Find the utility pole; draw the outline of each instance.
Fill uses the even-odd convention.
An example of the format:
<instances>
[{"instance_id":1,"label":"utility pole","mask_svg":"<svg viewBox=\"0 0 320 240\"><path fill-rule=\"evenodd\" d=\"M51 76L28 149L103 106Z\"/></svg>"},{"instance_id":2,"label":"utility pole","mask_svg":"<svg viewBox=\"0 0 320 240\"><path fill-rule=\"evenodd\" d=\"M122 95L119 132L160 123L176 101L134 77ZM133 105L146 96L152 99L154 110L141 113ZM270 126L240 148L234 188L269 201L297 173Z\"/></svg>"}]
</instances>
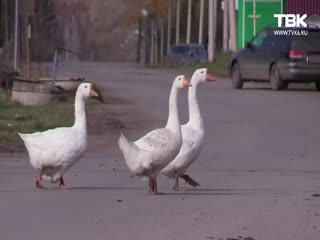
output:
<instances>
[{"instance_id":1,"label":"utility pole","mask_svg":"<svg viewBox=\"0 0 320 240\"><path fill-rule=\"evenodd\" d=\"M179 44L180 34L180 0L176 0L176 44Z\"/></svg>"},{"instance_id":2,"label":"utility pole","mask_svg":"<svg viewBox=\"0 0 320 240\"><path fill-rule=\"evenodd\" d=\"M223 18L223 50L224 52L228 51L229 45L229 13L228 15L229 9L229 3L228 5L229 0L224 0Z\"/></svg>"},{"instance_id":3,"label":"utility pole","mask_svg":"<svg viewBox=\"0 0 320 240\"><path fill-rule=\"evenodd\" d=\"M216 28L217 10L217 1L215 0L209 0L209 15L208 34L208 57L210 62L213 62L215 53L216 43Z\"/></svg>"},{"instance_id":4,"label":"utility pole","mask_svg":"<svg viewBox=\"0 0 320 240\"><path fill-rule=\"evenodd\" d=\"M230 48L234 53L237 49L236 34L236 26L235 9L235 4L234 0L230 0L229 5L229 15L230 33Z\"/></svg>"},{"instance_id":5,"label":"utility pole","mask_svg":"<svg viewBox=\"0 0 320 240\"><path fill-rule=\"evenodd\" d=\"M188 18L187 25L187 36L186 43L189 44L190 42L191 26L191 14L192 0L188 0L188 16L187 20Z\"/></svg>"},{"instance_id":6,"label":"utility pole","mask_svg":"<svg viewBox=\"0 0 320 240\"><path fill-rule=\"evenodd\" d=\"M171 42L171 20L172 4L172 0L168 0L168 24L167 39L167 54L169 54Z\"/></svg>"},{"instance_id":7,"label":"utility pole","mask_svg":"<svg viewBox=\"0 0 320 240\"><path fill-rule=\"evenodd\" d=\"M18 20L19 18L18 19L19 10L18 12L19 6L19 0L15 0L15 32L14 49L14 70L17 71L18 67Z\"/></svg>"},{"instance_id":8,"label":"utility pole","mask_svg":"<svg viewBox=\"0 0 320 240\"><path fill-rule=\"evenodd\" d=\"M204 0L200 0L200 10L199 25L199 30L198 43L201 44L203 43L203 26L204 10Z\"/></svg>"}]
</instances>

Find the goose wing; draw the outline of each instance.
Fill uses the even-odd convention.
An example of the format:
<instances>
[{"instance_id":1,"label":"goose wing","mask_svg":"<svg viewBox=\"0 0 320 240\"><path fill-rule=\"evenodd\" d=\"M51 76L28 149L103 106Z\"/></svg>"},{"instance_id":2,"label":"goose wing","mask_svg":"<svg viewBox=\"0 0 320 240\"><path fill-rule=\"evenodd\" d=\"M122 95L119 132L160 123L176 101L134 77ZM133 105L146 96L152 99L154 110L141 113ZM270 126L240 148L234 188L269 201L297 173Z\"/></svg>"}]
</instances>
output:
<instances>
[{"instance_id":1,"label":"goose wing","mask_svg":"<svg viewBox=\"0 0 320 240\"><path fill-rule=\"evenodd\" d=\"M164 148L168 146L172 137L172 135L171 131L165 128L160 128L162 129L157 129L151 132L150 132L138 140L134 142L140 149L147 151L159 151Z\"/></svg>"}]
</instances>

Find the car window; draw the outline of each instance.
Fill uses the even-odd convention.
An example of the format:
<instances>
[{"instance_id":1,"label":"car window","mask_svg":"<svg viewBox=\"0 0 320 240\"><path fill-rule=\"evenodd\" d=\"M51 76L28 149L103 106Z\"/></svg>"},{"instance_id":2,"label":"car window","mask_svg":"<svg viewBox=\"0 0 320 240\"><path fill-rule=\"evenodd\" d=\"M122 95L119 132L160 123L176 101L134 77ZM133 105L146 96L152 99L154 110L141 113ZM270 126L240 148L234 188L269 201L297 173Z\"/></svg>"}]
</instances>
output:
<instances>
[{"instance_id":1,"label":"car window","mask_svg":"<svg viewBox=\"0 0 320 240\"><path fill-rule=\"evenodd\" d=\"M269 30L266 37L261 46L264 49L275 49L288 51L287 50L289 42L289 36L285 35L275 35L273 30Z\"/></svg>"},{"instance_id":2,"label":"car window","mask_svg":"<svg viewBox=\"0 0 320 240\"><path fill-rule=\"evenodd\" d=\"M305 35L294 35L293 37L292 46L294 49L298 49L310 51L315 51L319 52L320 50L320 31L317 29L313 29L315 30L307 29L309 30L305 30L309 34Z\"/></svg>"},{"instance_id":3,"label":"car window","mask_svg":"<svg viewBox=\"0 0 320 240\"><path fill-rule=\"evenodd\" d=\"M266 31L263 31L259 33L251 40L251 44L257 48L261 46L265 39L267 34Z\"/></svg>"}]
</instances>

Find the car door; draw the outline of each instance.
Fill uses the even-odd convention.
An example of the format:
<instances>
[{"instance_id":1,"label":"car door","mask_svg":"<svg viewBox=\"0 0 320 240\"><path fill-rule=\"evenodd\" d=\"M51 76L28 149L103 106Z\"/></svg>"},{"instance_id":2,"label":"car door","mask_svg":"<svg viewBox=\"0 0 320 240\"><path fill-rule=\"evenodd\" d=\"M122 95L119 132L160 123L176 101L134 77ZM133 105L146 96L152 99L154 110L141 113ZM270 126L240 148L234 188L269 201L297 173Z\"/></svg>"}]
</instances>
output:
<instances>
[{"instance_id":1,"label":"car door","mask_svg":"<svg viewBox=\"0 0 320 240\"><path fill-rule=\"evenodd\" d=\"M264 53L263 44L266 39L267 35L267 32L268 31L264 30L260 32L247 44L245 49L242 53L240 59L239 57L239 61L242 77L246 79L253 79L258 80L263 79L262 73L261 71L265 72L264 67L265 60L264 57Z\"/></svg>"},{"instance_id":2,"label":"car door","mask_svg":"<svg viewBox=\"0 0 320 240\"><path fill-rule=\"evenodd\" d=\"M258 54L259 62L259 75L260 76L255 79L264 80L269 80L270 68L271 63L275 61L276 61L277 57L276 40L272 30L268 30L267 33L266 37L261 46Z\"/></svg>"}]
</instances>

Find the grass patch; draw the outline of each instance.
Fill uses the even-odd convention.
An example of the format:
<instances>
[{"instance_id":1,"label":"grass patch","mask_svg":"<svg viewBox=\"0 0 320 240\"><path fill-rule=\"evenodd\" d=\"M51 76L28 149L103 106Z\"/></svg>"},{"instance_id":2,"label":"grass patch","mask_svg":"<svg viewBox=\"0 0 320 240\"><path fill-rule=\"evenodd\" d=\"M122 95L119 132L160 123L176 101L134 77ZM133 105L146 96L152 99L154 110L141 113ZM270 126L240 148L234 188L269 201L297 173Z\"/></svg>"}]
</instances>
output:
<instances>
[{"instance_id":1,"label":"grass patch","mask_svg":"<svg viewBox=\"0 0 320 240\"><path fill-rule=\"evenodd\" d=\"M17 133L17 132L26 133L31 133L39 131L42 131L58 127L65 127L72 126L74 122L74 93L70 92L62 94L59 100L59 103L42 106L24 106L10 101L10 92L6 90L0 89L0 143L13 143L21 141ZM87 104L94 105L100 102L96 99L88 99Z\"/></svg>"},{"instance_id":2,"label":"grass patch","mask_svg":"<svg viewBox=\"0 0 320 240\"><path fill-rule=\"evenodd\" d=\"M208 62L206 63L201 63L191 64L186 67L194 69L203 68L208 68L209 72L215 75L215 74L226 77L227 76L229 75L229 63L232 52L228 52L224 53L218 53L213 63Z\"/></svg>"}]
</instances>

